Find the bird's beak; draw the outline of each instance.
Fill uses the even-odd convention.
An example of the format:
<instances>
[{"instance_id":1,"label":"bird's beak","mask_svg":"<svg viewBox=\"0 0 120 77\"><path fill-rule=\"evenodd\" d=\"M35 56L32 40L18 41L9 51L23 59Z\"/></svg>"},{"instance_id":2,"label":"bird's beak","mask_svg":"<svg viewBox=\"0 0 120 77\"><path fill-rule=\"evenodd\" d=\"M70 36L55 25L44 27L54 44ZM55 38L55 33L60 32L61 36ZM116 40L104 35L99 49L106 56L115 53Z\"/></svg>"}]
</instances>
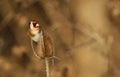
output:
<instances>
[{"instance_id":1,"label":"bird's beak","mask_svg":"<svg viewBox=\"0 0 120 77\"><path fill-rule=\"evenodd\" d=\"M38 27L41 25L37 24L35 25Z\"/></svg>"}]
</instances>

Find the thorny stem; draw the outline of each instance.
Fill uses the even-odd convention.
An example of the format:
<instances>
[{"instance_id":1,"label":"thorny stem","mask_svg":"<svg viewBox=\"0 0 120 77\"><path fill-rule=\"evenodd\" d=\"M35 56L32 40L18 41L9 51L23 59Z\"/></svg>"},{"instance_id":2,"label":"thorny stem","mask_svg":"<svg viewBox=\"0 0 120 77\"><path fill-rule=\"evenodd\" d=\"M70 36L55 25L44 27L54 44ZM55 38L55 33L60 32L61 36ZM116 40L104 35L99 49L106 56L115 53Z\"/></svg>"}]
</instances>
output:
<instances>
[{"instance_id":1,"label":"thorny stem","mask_svg":"<svg viewBox=\"0 0 120 77\"><path fill-rule=\"evenodd\" d=\"M50 75L49 72L50 74L49 67L49 58L47 57L45 57L45 61L46 73L46 77L50 77Z\"/></svg>"}]
</instances>

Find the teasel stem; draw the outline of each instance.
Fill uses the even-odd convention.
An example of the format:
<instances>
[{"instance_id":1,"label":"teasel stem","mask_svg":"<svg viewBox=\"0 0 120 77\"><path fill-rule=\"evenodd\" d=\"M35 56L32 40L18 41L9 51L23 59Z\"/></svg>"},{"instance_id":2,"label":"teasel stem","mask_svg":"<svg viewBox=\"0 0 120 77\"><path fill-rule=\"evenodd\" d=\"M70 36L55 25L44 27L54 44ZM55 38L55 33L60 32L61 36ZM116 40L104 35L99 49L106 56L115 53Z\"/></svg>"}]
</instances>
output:
<instances>
[{"instance_id":1,"label":"teasel stem","mask_svg":"<svg viewBox=\"0 0 120 77\"><path fill-rule=\"evenodd\" d=\"M45 57L45 64L46 70L45 68L46 72L46 77L50 77L49 71L50 73L49 68L49 57ZM33 41L31 39L31 44L33 53L39 60L40 58L35 51L33 45Z\"/></svg>"},{"instance_id":2,"label":"teasel stem","mask_svg":"<svg viewBox=\"0 0 120 77\"><path fill-rule=\"evenodd\" d=\"M49 64L49 57L45 57L45 64L46 70L45 68L46 72L46 77L50 77Z\"/></svg>"}]
</instances>

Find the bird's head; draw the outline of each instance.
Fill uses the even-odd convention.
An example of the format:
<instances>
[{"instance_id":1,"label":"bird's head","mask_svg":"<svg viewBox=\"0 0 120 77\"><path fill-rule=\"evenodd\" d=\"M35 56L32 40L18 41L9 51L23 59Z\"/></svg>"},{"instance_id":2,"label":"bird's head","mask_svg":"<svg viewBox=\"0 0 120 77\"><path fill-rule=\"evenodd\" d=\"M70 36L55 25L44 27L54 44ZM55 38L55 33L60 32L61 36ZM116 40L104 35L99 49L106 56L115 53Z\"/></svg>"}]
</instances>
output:
<instances>
[{"instance_id":1,"label":"bird's head","mask_svg":"<svg viewBox=\"0 0 120 77\"><path fill-rule=\"evenodd\" d=\"M42 29L40 25L39 25L37 21L33 20L34 21L31 21L29 25L28 34L32 40L37 41L39 40L42 34Z\"/></svg>"},{"instance_id":2,"label":"bird's head","mask_svg":"<svg viewBox=\"0 0 120 77\"><path fill-rule=\"evenodd\" d=\"M40 27L40 26L37 21L33 20L34 21L31 21L29 26L30 30L35 31L39 31Z\"/></svg>"},{"instance_id":3,"label":"bird's head","mask_svg":"<svg viewBox=\"0 0 120 77\"><path fill-rule=\"evenodd\" d=\"M30 22L29 29L31 33L35 35L42 32L42 28L37 21L34 20Z\"/></svg>"}]
</instances>

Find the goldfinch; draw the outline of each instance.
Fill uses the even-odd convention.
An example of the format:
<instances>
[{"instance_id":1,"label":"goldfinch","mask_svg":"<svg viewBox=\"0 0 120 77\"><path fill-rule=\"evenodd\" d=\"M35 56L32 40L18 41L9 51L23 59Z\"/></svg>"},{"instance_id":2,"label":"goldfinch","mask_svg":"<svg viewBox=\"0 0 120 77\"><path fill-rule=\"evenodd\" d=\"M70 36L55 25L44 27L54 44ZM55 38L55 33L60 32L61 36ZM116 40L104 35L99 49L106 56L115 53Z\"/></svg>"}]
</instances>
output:
<instances>
[{"instance_id":1,"label":"goldfinch","mask_svg":"<svg viewBox=\"0 0 120 77\"><path fill-rule=\"evenodd\" d=\"M32 43L31 42L33 49L33 51L36 56L40 58L51 57L53 56L53 46L51 38L47 35L46 35L44 30L41 25L39 25L37 21L34 20L30 22L28 29L28 34L31 39Z\"/></svg>"}]
</instances>

